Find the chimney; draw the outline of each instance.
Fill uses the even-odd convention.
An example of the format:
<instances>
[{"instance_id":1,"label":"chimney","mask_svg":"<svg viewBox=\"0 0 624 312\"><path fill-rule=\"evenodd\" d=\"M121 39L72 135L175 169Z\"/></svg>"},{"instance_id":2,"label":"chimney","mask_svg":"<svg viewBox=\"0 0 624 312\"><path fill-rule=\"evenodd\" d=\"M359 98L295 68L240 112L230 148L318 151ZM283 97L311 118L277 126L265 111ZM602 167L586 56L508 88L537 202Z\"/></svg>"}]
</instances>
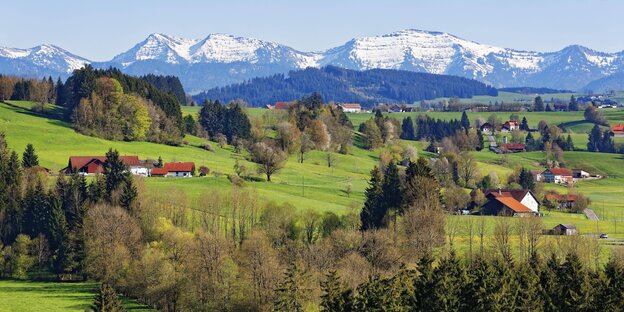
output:
<instances>
[{"instance_id":1,"label":"chimney","mask_svg":"<svg viewBox=\"0 0 624 312\"><path fill-rule=\"evenodd\" d=\"M504 136L503 139L503 144L507 144L508 143L508 139L507 136Z\"/></svg>"},{"instance_id":2,"label":"chimney","mask_svg":"<svg viewBox=\"0 0 624 312\"><path fill-rule=\"evenodd\" d=\"M499 195L502 195L501 189L499 186L498 191Z\"/></svg>"}]
</instances>

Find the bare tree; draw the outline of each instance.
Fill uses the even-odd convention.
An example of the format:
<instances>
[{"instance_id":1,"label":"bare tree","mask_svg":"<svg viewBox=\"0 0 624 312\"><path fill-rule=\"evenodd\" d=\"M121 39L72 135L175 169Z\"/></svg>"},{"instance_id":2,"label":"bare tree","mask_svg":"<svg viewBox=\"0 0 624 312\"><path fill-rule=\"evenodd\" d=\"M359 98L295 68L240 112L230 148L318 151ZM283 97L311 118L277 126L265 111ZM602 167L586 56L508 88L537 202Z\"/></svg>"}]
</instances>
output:
<instances>
[{"instance_id":1,"label":"bare tree","mask_svg":"<svg viewBox=\"0 0 624 312\"><path fill-rule=\"evenodd\" d=\"M498 251L504 262L509 263L511 262L512 258L510 243L511 227L509 223L509 219L500 217L501 218L497 218L494 229L493 238L492 242L494 249Z\"/></svg>"},{"instance_id":2,"label":"bare tree","mask_svg":"<svg viewBox=\"0 0 624 312\"><path fill-rule=\"evenodd\" d=\"M258 173L262 173L266 175L267 181L270 182L272 175L280 171L284 166L287 159L285 154L281 151L271 146L264 142L260 142L253 145L250 151L251 153L251 160L258 164L257 169Z\"/></svg>"}]
</instances>

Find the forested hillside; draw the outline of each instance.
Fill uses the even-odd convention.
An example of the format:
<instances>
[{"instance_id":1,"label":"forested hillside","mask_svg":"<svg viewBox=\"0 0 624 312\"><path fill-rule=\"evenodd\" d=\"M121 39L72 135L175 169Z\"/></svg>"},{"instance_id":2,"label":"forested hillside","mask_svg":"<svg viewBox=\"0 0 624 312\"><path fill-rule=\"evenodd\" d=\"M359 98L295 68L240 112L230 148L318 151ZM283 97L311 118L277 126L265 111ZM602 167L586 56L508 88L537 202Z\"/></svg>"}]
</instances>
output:
<instances>
[{"instance_id":1,"label":"forested hillside","mask_svg":"<svg viewBox=\"0 0 624 312\"><path fill-rule=\"evenodd\" d=\"M420 73L398 70L376 69L363 71L349 70L331 66L327 66L321 69L311 68L291 72L287 75L279 74L268 77L256 78L246 82L212 89L194 96L195 101L200 103L207 99L218 100L225 102L237 99L241 99L254 106L283 101L295 100L313 92L318 91L326 100L347 103L359 103L368 107L381 103L412 103L416 101L445 97L471 97L475 95L497 95L496 89L477 81L454 76Z\"/></svg>"}]
</instances>

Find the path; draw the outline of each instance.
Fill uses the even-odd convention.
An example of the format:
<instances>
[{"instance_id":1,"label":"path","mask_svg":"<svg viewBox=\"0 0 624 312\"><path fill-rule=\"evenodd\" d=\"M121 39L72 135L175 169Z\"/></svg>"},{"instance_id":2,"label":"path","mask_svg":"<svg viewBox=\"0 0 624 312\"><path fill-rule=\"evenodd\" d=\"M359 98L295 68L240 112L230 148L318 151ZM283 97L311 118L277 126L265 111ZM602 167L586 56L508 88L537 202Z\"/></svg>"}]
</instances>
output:
<instances>
[{"instance_id":1,"label":"path","mask_svg":"<svg viewBox=\"0 0 624 312\"><path fill-rule=\"evenodd\" d=\"M588 219L594 221L598 221L599 219L598 217L593 210L589 209L585 209L584 212Z\"/></svg>"},{"instance_id":2,"label":"path","mask_svg":"<svg viewBox=\"0 0 624 312\"><path fill-rule=\"evenodd\" d=\"M489 143L489 149L498 154L500 153L500 149L499 149L496 141L493 135L492 134L488 134L485 136L487 136Z\"/></svg>"}]
</instances>

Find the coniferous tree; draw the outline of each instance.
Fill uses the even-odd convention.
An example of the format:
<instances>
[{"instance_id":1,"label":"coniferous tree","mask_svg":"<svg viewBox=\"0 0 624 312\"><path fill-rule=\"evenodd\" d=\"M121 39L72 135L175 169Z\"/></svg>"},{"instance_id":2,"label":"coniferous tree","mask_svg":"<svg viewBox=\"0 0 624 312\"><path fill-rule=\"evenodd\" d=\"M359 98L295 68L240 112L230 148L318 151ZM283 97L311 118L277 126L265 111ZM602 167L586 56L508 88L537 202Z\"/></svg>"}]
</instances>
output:
<instances>
[{"instance_id":1,"label":"coniferous tree","mask_svg":"<svg viewBox=\"0 0 624 312\"><path fill-rule=\"evenodd\" d=\"M461 124L463 128L467 131L470 127L470 121L467 115L467 114L465 110L462 114L461 120Z\"/></svg>"},{"instance_id":2,"label":"coniferous tree","mask_svg":"<svg viewBox=\"0 0 624 312\"><path fill-rule=\"evenodd\" d=\"M578 103L573 94L570 99L570 101L568 107L568 111L578 111L579 105L578 107Z\"/></svg>"},{"instance_id":3,"label":"coniferous tree","mask_svg":"<svg viewBox=\"0 0 624 312\"><path fill-rule=\"evenodd\" d=\"M321 311L353 311L353 292L345 283L341 281L335 270L331 270L326 276L326 280L320 284L324 293L321 297Z\"/></svg>"},{"instance_id":4,"label":"coniferous tree","mask_svg":"<svg viewBox=\"0 0 624 312\"><path fill-rule=\"evenodd\" d=\"M576 253L571 253L566 256L565 262L562 264L559 276L559 283L561 286L561 305L560 307L562 311L591 311L593 302L595 298L593 296L593 289L588 274Z\"/></svg>"},{"instance_id":5,"label":"coniferous tree","mask_svg":"<svg viewBox=\"0 0 624 312\"><path fill-rule=\"evenodd\" d=\"M600 303L602 311L622 311L622 304L624 301L624 267L621 260L616 255L612 255L610 259L605 266L604 271L604 281L601 286L598 302Z\"/></svg>"},{"instance_id":6,"label":"coniferous tree","mask_svg":"<svg viewBox=\"0 0 624 312\"><path fill-rule=\"evenodd\" d=\"M535 187L535 183L534 178L532 174L529 169L522 168L519 175L519 182L523 189L534 191Z\"/></svg>"},{"instance_id":7,"label":"coniferous tree","mask_svg":"<svg viewBox=\"0 0 624 312\"><path fill-rule=\"evenodd\" d=\"M461 264L452 251L449 256L445 258L440 262L439 266L434 269L433 280L433 284L430 290L433 294L432 295L431 310L436 311L461 311L466 308L462 298L463 298L462 293L466 286L466 277L464 269Z\"/></svg>"},{"instance_id":8,"label":"coniferous tree","mask_svg":"<svg viewBox=\"0 0 624 312\"><path fill-rule=\"evenodd\" d=\"M386 212L392 211L393 215L393 220L395 231L397 230L396 225L398 216L402 211L402 205L403 199L401 182L397 165L393 162L390 162L386 169L382 186L382 198L381 202Z\"/></svg>"},{"instance_id":9,"label":"coniferous tree","mask_svg":"<svg viewBox=\"0 0 624 312\"><path fill-rule=\"evenodd\" d=\"M466 305L470 307L471 311L480 312L486 312L493 311L494 305L493 299L497 296L500 291L497 286L498 286L496 273L492 265L482 258L478 257L469 266L467 281L467 286L465 290Z\"/></svg>"},{"instance_id":10,"label":"coniferous tree","mask_svg":"<svg viewBox=\"0 0 624 312\"><path fill-rule=\"evenodd\" d=\"M537 111L544 111L544 103L541 97L539 96L537 96L534 100L534 110Z\"/></svg>"},{"instance_id":11,"label":"coniferous tree","mask_svg":"<svg viewBox=\"0 0 624 312\"><path fill-rule=\"evenodd\" d=\"M123 162L119 156L119 151L110 149L106 154L106 160L104 164L104 170L106 185L106 196L110 199L112 194L120 185L126 181L128 173L128 166Z\"/></svg>"},{"instance_id":12,"label":"coniferous tree","mask_svg":"<svg viewBox=\"0 0 624 312\"><path fill-rule=\"evenodd\" d=\"M300 270L296 263L292 263L288 268L285 274L284 280L280 284L275 293L274 311L295 312L303 311L304 296L305 296L304 290L302 283L304 278L304 274Z\"/></svg>"},{"instance_id":13,"label":"coniferous tree","mask_svg":"<svg viewBox=\"0 0 624 312\"><path fill-rule=\"evenodd\" d=\"M560 307L562 306L562 293L561 295L563 285L559 284L558 277L560 273L560 266L555 254L553 252L540 272L540 283L542 291L542 297L544 301L544 311L551 312L560 311Z\"/></svg>"},{"instance_id":14,"label":"coniferous tree","mask_svg":"<svg viewBox=\"0 0 624 312\"><path fill-rule=\"evenodd\" d=\"M529 131L530 128L529 127L527 119L523 116L522 120L519 127L521 131L522 130L525 131Z\"/></svg>"},{"instance_id":15,"label":"coniferous tree","mask_svg":"<svg viewBox=\"0 0 624 312\"><path fill-rule=\"evenodd\" d=\"M120 206L124 208L128 211L132 211L135 207L136 202L138 195L138 191L135 185L134 187L132 176L128 176L123 186L119 201Z\"/></svg>"},{"instance_id":16,"label":"coniferous tree","mask_svg":"<svg viewBox=\"0 0 624 312\"><path fill-rule=\"evenodd\" d=\"M29 168L40 165L39 164L39 162L38 157L35 152L33 145L29 143L27 145L22 158L22 164L23 168Z\"/></svg>"},{"instance_id":17,"label":"coniferous tree","mask_svg":"<svg viewBox=\"0 0 624 312\"><path fill-rule=\"evenodd\" d=\"M368 187L365 191L365 203L360 215L361 221L361 230L363 231L371 229L377 229L382 227L384 218L386 214L385 206L382 204L383 192L382 190L383 176L379 168L375 166L371 171L371 176Z\"/></svg>"},{"instance_id":18,"label":"coniferous tree","mask_svg":"<svg viewBox=\"0 0 624 312\"><path fill-rule=\"evenodd\" d=\"M415 131L413 122L412 117L408 116L403 119L402 124L402 131L400 137L405 140L414 140L415 138Z\"/></svg>"},{"instance_id":19,"label":"coniferous tree","mask_svg":"<svg viewBox=\"0 0 624 312\"><path fill-rule=\"evenodd\" d=\"M385 303L387 302L387 288L383 280L378 276L371 276L367 282L358 286L357 290L357 294L355 298L355 311L383 311L386 307Z\"/></svg>"},{"instance_id":20,"label":"coniferous tree","mask_svg":"<svg viewBox=\"0 0 624 312\"><path fill-rule=\"evenodd\" d=\"M535 146L536 144L536 142L531 132L529 132L526 137L525 140L525 144L527 151L532 151L538 149L540 149Z\"/></svg>"},{"instance_id":21,"label":"coniferous tree","mask_svg":"<svg viewBox=\"0 0 624 312\"><path fill-rule=\"evenodd\" d=\"M567 135L565 146L566 144L566 149L564 150L572 151L576 150L575 149L574 143L572 139L570 134Z\"/></svg>"},{"instance_id":22,"label":"coniferous tree","mask_svg":"<svg viewBox=\"0 0 624 312\"><path fill-rule=\"evenodd\" d=\"M589 135L587 146L588 151L593 152L597 152L601 151L602 139L602 134L600 129L598 125L594 125L594 126L590 132Z\"/></svg>"},{"instance_id":23,"label":"coniferous tree","mask_svg":"<svg viewBox=\"0 0 624 312\"><path fill-rule=\"evenodd\" d=\"M49 236L47 225L49 224L50 216L50 211L48 205L46 193L44 189L43 184L40 180L37 180L34 186L29 186L24 197L24 218L23 216L24 223L22 227L23 231L32 237L36 237L39 233Z\"/></svg>"},{"instance_id":24,"label":"coniferous tree","mask_svg":"<svg viewBox=\"0 0 624 312\"><path fill-rule=\"evenodd\" d=\"M95 312L121 312L126 311L123 306L116 292L110 285L106 283L102 283L99 290L94 299L94 301L90 309Z\"/></svg>"},{"instance_id":25,"label":"coniferous tree","mask_svg":"<svg viewBox=\"0 0 624 312\"><path fill-rule=\"evenodd\" d=\"M603 135L601 147L600 151L606 153L615 153L615 144L611 134L609 130L603 132Z\"/></svg>"},{"instance_id":26,"label":"coniferous tree","mask_svg":"<svg viewBox=\"0 0 624 312\"><path fill-rule=\"evenodd\" d=\"M157 162L157 164L153 165L157 168L161 168L165 165L164 164L163 160L161 156L159 156Z\"/></svg>"},{"instance_id":27,"label":"coniferous tree","mask_svg":"<svg viewBox=\"0 0 624 312\"><path fill-rule=\"evenodd\" d=\"M546 103L545 111L548 112L552 112L552 109L549 102L547 105Z\"/></svg>"}]
</instances>

